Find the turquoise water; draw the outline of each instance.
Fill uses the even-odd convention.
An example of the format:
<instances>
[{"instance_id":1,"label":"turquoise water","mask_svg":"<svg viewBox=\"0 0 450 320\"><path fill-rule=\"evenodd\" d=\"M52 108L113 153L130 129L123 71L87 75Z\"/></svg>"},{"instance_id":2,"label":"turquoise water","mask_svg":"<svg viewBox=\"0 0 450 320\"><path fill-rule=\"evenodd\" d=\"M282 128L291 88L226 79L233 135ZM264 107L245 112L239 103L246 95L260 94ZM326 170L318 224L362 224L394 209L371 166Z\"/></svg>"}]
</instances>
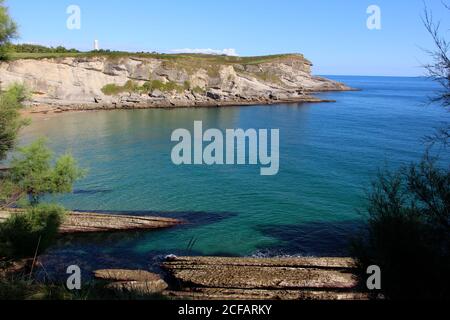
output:
<instances>
[{"instance_id":1,"label":"turquoise water","mask_svg":"<svg viewBox=\"0 0 450 320\"><path fill-rule=\"evenodd\" d=\"M101 267L150 267L165 254L226 255L346 255L348 246L348 238L357 231L362 218L357 209L364 209L366 192L378 168L386 165L394 167L420 159L424 149L421 139L448 118L448 113L437 107L426 105L429 98L437 88L435 84L421 78L354 77L333 77L363 91L321 94L324 98L338 100L334 103L219 108L68 113L35 121L23 134L24 143L39 136L47 136L51 147L58 153L71 150L82 166L89 169L89 175L76 185L74 193L53 199L71 209L166 216L186 219L186 225L163 231L65 238L42 259L46 268L62 271L70 264L78 264L86 270ZM178 128L192 129L194 120L202 120L205 128L280 128L280 173L275 176L259 176L259 166L174 166L169 155L174 144L170 140L171 132ZM186 249L192 240L195 244L190 251Z\"/></svg>"}]
</instances>

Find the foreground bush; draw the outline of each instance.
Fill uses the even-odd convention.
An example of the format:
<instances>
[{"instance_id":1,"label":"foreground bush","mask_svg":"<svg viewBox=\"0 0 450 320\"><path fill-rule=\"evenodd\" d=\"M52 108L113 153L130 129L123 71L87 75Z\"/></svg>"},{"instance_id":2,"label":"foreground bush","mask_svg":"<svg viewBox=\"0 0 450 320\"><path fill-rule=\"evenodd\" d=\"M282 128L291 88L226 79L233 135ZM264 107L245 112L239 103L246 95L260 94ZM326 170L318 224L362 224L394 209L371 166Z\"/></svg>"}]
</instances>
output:
<instances>
[{"instance_id":1,"label":"foreground bush","mask_svg":"<svg viewBox=\"0 0 450 320\"><path fill-rule=\"evenodd\" d=\"M43 282L30 279L29 274L16 274L3 277L0 276L0 301L9 300L78 300L93 300L97 301L102 300L166 300L167 298L159 294L151 295L142 295L130 292L121 292L112 290L107 288L105 283L101 281L94 281L83 283L81 290L67 290L64 283L56 282Z\"/></svg>"},{"instance_id":2,"label":"foreground bush","mask_svg":"<svg viewBox=\"0 0 450 320\"><path fill-rule=\"evenodd\" d=\"M85 171L79 168L74 158L69 153L58 158L55 163L52 163L53 152L45 145L45 140L40 139L28 146L18 149L18 153L13 159L11 163L10 178L23 192L29 196L30 203L34 205L38 204L42 196L46 194L54 194L71 192L75 181L84 176Z\"/></svg>"},{"instance_id":3,"label":"foreground bush","mask_svg":"<svg viewBox=\"0 0 450 320\"><path fill-rule=\"evenodd\" d=\"M439 169L434 161L427 158L419 164L404 168L396 173L382 173L374 184L369 197L369 205L368 209L369 217L366 236L355 242L353 250L360 264L361 271L365 273L366 268L370 265L377 265L381 268L382 276L382 290L388 298L399 299L450 298L450 170Z\"/></svg>"},{"instance_id":4,"label":"foreground bush","mask_svg":"<svg viewBox=\"0 0 450 320\"><path fill-rule=\"evenodd\" d=\"M36 251L38 254L44 252L55 240L60 226L64 218L65 210L61 207L54 205L40 205L35 207L30 208L24 213L14 215L0 225L0 256L6 257L12 259L27 257L33 257Z\"/></svg>"}]
</instances>

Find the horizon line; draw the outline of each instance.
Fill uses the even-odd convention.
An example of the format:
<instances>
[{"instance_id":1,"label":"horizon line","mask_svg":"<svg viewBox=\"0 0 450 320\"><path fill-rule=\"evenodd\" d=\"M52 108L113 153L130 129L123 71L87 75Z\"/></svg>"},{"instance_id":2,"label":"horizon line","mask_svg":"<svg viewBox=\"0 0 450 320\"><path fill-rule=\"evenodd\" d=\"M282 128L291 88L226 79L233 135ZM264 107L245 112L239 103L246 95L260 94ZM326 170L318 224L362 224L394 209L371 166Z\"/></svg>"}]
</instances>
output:
<instances>
[{"instance_id":1,"label":"horizon line","mask_svg":"<svg viewBox=\"0 0 450 320\"><path fill-rule=\"evenodd\" d=\"M424 75L414 75L416 76L410 75L377 75L357 74L327 74L321 73L319 74L313 74L313 76L321 76L325 77L334 76L339 76L346 77L344 76L359 77L389 77L396 78L394 77L403 78L429 78L428 76Z\"/></svg>"}]
</instances>

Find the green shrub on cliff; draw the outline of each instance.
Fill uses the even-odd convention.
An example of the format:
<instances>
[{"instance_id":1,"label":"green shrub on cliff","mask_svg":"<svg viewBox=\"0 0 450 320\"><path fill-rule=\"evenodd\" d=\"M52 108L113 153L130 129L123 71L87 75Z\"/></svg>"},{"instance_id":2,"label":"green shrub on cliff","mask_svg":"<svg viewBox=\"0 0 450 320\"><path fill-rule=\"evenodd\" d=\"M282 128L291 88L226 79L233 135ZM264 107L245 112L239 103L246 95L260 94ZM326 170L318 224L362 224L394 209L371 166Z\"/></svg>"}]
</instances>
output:
<instances>
[{"instance_id":1,"label":"green shrub on cliff","mask_svg":"<svg viewBox=\"0 0 450 320\"><path fill-rule=\"evenodd\" d=\"M206 92L206 90L198 86L196 86L192 89L192 93L193 92L197 94L205 94Z\"/></svg>"},{"instance_id":2,"label":"green shrub on cliff","mask_svg":"<svg viewBox=\"0 0 450 320\"><path fill-rule=\"evenodd\" d=\"M187 80L183 85L183 86L171 81L167 82L163 82L159 80L152 80L154 81L149 81L147 82L141 87L142 91L149 92L151 92L155 90L159 90L163 92L170 92L175 91L179 93L189 89L190 84Z\"/></svg>"},{"instance_id":3,"label":"green shrub on cliff","mask_svg":"<svg viewBox=\"0 0 450 320\"><path fill-rule=\"evenodd\" d=\"M107 84L100 90L106 95L116 95L120 93L121 93L120 87L115 84Z\"/></svg>"},{"instance_id":4,"label":"green shrub on cliff","mask_svg":"<svg viewBox=\"0 0 450 320\"><path fill-rule=\"evenodd\" d=\"M122 93L147 93L151 92L155 90L159 90L163 92L170 92L175 91L179 93L190 89L190 85L189 81L184 81L183 86L171 81L167 82L163 82L159 80L154 80L145 82L141 87L136 82L129 80L122 86L114 84L108 84L104 86L101 90L104 94L110 96L114 95L118 95Z\"/></svg>"},{"instance_id":5,"label":"green shrub on cliff","mask_svg":"<svg viewBox=\"0 0 450 320\"><path fill-rule=\"evenodd\" d=\"M129 80L122 86L114 84L108 84L104 86L101 90L105 95L117 95L125 92L132 93L141 91L142 89L137 83L131 80Z\"/></svg>"}]
</instances>

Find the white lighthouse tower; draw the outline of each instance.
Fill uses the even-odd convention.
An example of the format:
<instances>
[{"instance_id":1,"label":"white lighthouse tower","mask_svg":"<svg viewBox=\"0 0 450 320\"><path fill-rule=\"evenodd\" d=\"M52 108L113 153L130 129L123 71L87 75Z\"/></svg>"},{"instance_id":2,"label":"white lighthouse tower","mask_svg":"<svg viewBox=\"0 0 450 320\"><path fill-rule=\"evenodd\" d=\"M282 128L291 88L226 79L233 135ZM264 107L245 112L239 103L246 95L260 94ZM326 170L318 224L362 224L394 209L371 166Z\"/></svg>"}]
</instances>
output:
<instances>
[{"instance_id":1,"label":"white lighthouse tower","mask_svg":"<svg viewBox=\"0 0 450 320\"><path fill-rule=\"evenodd\" d=\"M98 40L94 40L94 51L99 51L100 49L99 45L99 41Z\"/></svg>"}]
</instances>

